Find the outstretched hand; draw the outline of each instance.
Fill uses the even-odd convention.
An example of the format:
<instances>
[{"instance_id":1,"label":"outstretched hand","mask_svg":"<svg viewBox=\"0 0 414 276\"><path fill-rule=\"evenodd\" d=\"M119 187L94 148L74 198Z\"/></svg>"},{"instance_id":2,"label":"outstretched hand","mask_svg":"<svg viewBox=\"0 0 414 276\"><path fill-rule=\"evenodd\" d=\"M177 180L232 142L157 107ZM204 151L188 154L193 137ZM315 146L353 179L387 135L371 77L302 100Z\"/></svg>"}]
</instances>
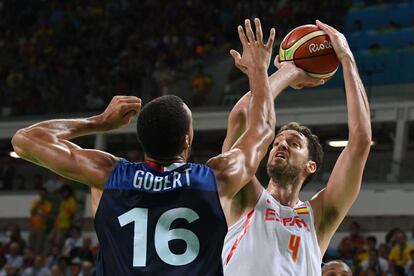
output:
<instances>
[{"instance_id":1,"label":"outstretched hand","mask_svg":"<svg viewBox=\"0 0 414 276\"><path fill-rule=\"evenodd\" d=\"M290 61L280 62L279 57L279 55L277 55L274 60L274 64L278 69L278 70L283 68L284 69L289 70L294 73L295 77L291 83L290 82L290 86L294 89L301 89L304 87L314 87L319 86L324 84L326 82L322 79L320 79L314 78L310 76L303 70L295 65L293 61Z\"/></svg>"},{"instance_id":2,"label":"outstretched hand","mask_svg":"<svg viewBox=\"0 0 414 276\"><path fill-rule=\"evenodd\" d=\"M271 29L269 39L265 44L263 41L263 34L260 21L258 18L255 18L255 22L256 36L253 32L249 19L245 19L245 31L241 25L238 26L238 32L241 43L242 43L243 51L242 55L237 51L233 49L230 52L235 62L236 67L240 69L243 73L247 74L249 69L261 67L267 69L270 63L271 56L272 52L273 43L275 38L275 29L273 28Z\"/></svg>"},{"instance_id":3,"label":"outstretched hand","mask_svg":"<svg viewBox=\"0 0 414 276\"><path fill-rule=\"evenodd\" d=\"M131 121L133 117L137 115L141 109L141 99L137 97L133 96L114 96L109 104L103 113L98 116L100 118L101 122L106 130L116 129L122 126L127 124Z\"/></svg>"}]
</instances>

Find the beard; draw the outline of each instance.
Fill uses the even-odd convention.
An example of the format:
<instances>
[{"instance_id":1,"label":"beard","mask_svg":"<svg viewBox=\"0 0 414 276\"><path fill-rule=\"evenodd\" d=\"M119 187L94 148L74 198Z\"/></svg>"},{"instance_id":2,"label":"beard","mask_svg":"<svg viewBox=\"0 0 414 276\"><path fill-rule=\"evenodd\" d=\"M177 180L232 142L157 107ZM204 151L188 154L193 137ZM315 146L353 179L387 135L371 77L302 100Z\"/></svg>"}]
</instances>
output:
<instances>
[{"instance_id":1,"label":"beard","mask_svg":"<svg viewBox=\"0 0 414 276\"><path fill-rule=\"evenodd\" d=\"M296 180L302 170L301 167L292 165L286 162L276 162L278 163L269 162L267 165L267 173L271 179L272 179L276 182L282 185L288 185L296 182Z\"/></svg>"}]
</instances>

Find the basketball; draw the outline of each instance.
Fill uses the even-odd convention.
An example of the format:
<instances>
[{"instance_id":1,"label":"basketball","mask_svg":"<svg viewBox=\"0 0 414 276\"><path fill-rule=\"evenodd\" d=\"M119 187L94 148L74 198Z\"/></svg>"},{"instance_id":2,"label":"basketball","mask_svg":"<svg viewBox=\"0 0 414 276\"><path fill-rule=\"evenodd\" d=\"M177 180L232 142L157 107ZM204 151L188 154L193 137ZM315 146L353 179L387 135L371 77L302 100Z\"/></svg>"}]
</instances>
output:
<instances>
[{"instance_id":1,"label":"basketball","mask_svg":"<svg viewBox=\"0 0 414 276\"><path fill-rule=\"evenodd\" d=\"M332 77L338 69L339 61L332 46L328 35L316 25L309 24L300 26L294 29L285 36L280 45L279 56L281 62L286 61L293 61L295 65L302 69L312 77L326 80Z\"/></svg>"}]
</instances>

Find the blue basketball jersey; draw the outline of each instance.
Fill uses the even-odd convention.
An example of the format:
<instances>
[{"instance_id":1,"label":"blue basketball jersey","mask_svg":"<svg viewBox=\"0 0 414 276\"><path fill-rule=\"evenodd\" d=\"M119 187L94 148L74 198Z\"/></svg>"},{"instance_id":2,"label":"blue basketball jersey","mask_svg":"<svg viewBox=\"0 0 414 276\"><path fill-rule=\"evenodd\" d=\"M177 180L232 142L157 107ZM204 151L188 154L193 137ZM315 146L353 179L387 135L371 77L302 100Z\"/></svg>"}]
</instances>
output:
<instances>
[{"instance_id":1,"label":"blue basketball jersey","mask_svg":"<svg viewBox=\"0 0 414 276\"><path fill-rule=\"evenodd\" d=\"M217 191L216 179L211 169L203 165L190 163L174 164L167 168L157 169L145 163L131 163L125 160L120 160L106 184L95 217L95 228L100 245L97 263L97 275L203 275L222 275L221 253L225 236L227 232L227 226Z\"/></svg>"}]
</instances>

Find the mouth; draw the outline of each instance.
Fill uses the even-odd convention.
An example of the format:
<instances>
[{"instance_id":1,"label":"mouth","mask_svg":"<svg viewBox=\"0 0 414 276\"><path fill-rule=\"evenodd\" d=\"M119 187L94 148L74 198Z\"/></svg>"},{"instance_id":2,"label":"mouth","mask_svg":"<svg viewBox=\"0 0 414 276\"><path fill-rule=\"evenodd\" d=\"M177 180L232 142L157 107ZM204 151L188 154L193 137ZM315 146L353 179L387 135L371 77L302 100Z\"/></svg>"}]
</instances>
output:
<instances>
[{"instance_id":1,"label":"mouth","mask_svg":"<svg viewBox=\"0 0 414 276\"><path fill-rule=\"evenodd\" d=\"M287 154L283 152L278 152L275 154L275 158L277 159L281 159L286 160L287 158Z\"/></svg>"}]
</instances>

